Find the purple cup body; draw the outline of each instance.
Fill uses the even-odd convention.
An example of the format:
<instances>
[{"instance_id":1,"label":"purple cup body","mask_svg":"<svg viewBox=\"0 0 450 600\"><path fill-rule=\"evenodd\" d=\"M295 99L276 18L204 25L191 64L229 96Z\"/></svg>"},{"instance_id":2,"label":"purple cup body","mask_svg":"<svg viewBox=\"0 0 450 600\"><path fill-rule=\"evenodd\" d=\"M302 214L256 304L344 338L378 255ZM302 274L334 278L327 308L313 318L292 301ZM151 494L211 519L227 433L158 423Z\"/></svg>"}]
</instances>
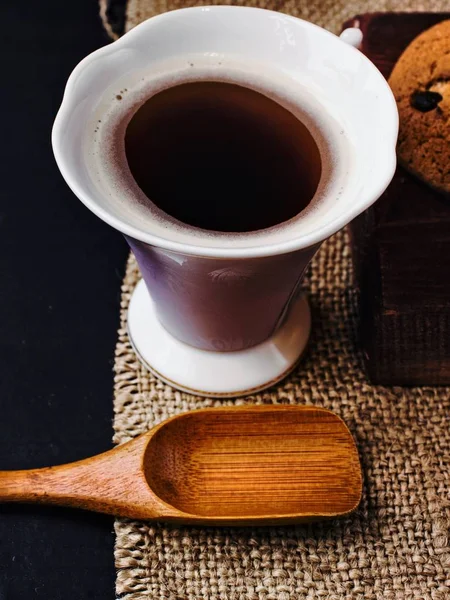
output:
<instances>
[{"instance_id":1,"label":"purple cup body","mask_svg":"<svg viewBox=\"0 0 450 600\"><path fill-rule=\"evenodd\" d=\"M304 272L319 245L285 254L259 258L223 259L186 255L152 246L127 236L127 240L135 255L159 319L164 328L177 339L199 349L217 351L234 351L248 348L262 342L274 333L283 320L299 290Z\"/></svg>"}]
</instances>

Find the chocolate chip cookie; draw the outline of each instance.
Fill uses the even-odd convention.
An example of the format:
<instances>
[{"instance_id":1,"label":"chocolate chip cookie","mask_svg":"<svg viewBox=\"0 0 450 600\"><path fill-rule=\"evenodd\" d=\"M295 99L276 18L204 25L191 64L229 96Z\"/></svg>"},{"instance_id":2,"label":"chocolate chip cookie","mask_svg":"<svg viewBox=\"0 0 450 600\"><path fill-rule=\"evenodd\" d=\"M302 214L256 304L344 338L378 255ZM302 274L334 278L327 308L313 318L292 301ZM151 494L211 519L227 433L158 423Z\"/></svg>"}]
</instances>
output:
<instances>
[{"instance_id":1,"label":"chocolate chip cookie","mask_svg":"<svg viewBox=\"0 0 450 600\"><path fill-rule=\"evenodd\" d=\"M425 31L412 41L403 53L396 64L389 79L390 84L397 102L400 119L400 126L397 150L399 162L410 171L441 192L450 193L450 20L446 20Z\"/></svg>"}]
</instances>

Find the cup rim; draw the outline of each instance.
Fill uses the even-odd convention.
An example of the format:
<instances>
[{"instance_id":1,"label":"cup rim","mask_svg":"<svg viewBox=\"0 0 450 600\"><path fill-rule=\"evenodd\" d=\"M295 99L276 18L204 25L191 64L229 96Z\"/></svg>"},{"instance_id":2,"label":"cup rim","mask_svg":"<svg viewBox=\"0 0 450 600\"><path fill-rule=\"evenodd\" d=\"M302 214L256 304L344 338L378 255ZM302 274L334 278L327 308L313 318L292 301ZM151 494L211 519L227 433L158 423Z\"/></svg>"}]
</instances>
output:
<instances>
[{"instance_id":1,"label":"cup rim","mask_svg":"<svg viewBox=\"0 0 450 600\"><path fill-rule=\"evenodd\" d=\"M217 5L183 8L156 15L141 23L114 42L93 52L83 59L73 70L67 82L60 108L56 116L52 131L52 146L57 164L66 182L78 198L95 214L104 221L127 236L156 247L180 253L198 256L220 258L251 258L272 256L300 250L320 243L341 229L378 199L390 183L396 168L396 156L395 147L398 131L398 114L396 102L387 81L373 63L364 55L360 53L364 63L380 81L380 93L384 94L391 110L383 116L384 125L388 133L386 137L391 143L384 157L383 168L366 198L343 210L338 216L307 234L273 243L262 243L255 246L233 248L210 245L199 245L168 239L126 223L93 200L77 183L70 167L65 160L61 145L65 124L73 107L72 95L75 90L77 79L88 65L112 54L122 47L132 46L133 39L141 35L148 29L162 22L179 19L185 13L212 11L217 12L257 12L270 13L296 23L301 22L303 27L320 31L324 35L335 40L340 38L329 31L319 26L299 18L275 11L253 7ZM361 52L355 48L350 47L350 51Z\"/></svg>"}]
</instances>

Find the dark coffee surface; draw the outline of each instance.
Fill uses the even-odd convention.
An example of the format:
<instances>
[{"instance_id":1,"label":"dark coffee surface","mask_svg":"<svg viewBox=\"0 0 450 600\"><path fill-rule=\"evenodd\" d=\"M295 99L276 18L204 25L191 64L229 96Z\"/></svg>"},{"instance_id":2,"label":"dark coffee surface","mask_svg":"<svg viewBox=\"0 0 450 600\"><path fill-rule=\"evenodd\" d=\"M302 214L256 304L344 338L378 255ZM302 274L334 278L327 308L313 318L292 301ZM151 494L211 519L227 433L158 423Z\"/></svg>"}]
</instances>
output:
<instances>
[{"instance_id":1,"label":"dark coffee surface","mask_svg":"<svg viewBox=\"0 0 450 600\"><path fill-rule=\"evenodd\" d=\"M241 232L267 228L288 220L303 210L310 202L317 188L321 172L320 154L312 135L301 121L275 101L260 93L236 84L206 81L181 84L162 91L147 100L137 111L128 125L125 141L127 159L132 174L142 191L163 211L186 224L216 231Z\"/></svg>"}]
</instances>

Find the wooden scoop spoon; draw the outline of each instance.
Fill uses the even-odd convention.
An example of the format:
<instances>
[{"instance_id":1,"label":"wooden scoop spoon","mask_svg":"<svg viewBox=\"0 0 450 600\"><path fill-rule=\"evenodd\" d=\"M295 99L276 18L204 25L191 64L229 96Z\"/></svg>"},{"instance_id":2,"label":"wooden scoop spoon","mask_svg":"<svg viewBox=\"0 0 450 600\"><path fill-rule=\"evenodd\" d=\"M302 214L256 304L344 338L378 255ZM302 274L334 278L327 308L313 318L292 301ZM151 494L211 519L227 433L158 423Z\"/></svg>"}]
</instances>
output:
<instances>
[{"instance_id":1,"label":"wooden scoop spoon","mask_svg":"<svg viewBox=\"0 0 450 600\"><path fill-rule=\"evenodd\" d=\"M312 407L268 406L246 407L205 409L179 415L164 422L137 438L100 455L70 464L33 470L0 472L0 501L35 502L72 506L132 518L203 524L260 524L302 522L342 515L355 509L360 500L362 484L360 465L354 442L344 422L328 410Z\"/></svg>"}]
</instances>

